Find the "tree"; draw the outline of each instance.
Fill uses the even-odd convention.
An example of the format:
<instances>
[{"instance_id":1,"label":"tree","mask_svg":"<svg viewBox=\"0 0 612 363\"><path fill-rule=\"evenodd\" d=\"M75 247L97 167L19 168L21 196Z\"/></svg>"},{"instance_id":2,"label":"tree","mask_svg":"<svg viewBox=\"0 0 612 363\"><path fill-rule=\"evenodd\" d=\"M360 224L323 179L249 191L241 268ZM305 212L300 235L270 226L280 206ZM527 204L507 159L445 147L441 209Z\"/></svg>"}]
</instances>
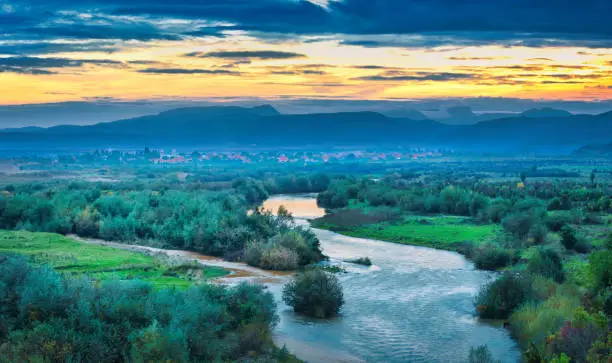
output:
<instances>
[{"instance_id":1,"label":"tree","mask_svg":"<svg viewBox=\"0 0 612 363\"><path fill-rule=\"evenodd\" d=\"M283 299L285 303L293 308L294 312L317 318L326 318L334 316L338 314L344 302L342 288L338 279L333 275L317 269L304 272L297 275L294 280L285 285L283 289Z\"/></svg>"},{"instance_id":2,"label":"tree","mask_svg":"<svg viewBox=\"0 0 612 363\"><path fill-rule=\"evenodd\" d=\"M569 226L564 226L561 230L561 236L562 240L561 241L565 248L569 250L574 248L578 240L575 229Z\"/></svg>"},{"instance_id":3,"label":"tree","mask_svg":"<svg viewBox=\"0 0 612 363\"><path fill-rule=\"evenodd\" d=\"M479 316L483 318L502 319L508 318L512 312L524 303L530 300L533 294L530 277L518 275L509 272L503 275L498 279L482 287L474 302Z\"/></svg>"},{"instance_id":4,"label":"tree","mask_svg":"<svg viewBox=\"0 0 612 363\"><path fill-rule=\"evenodd\" d=\"M502 362L494 359L491 353L486 345L482 345L471 349L470 350L468 361L470 363L497 363Z\"/></svg>"},{"instance_id":5,"label":"tree","mask_svg":"<svg viewBox=\"0 0 612 363\"><path fill-rule=\"evenodd\" d=\"M532 257L527 265L527 270L531 273L540 275L553 280L561 284L565 278L561 257L553 250L549 249L539 249L536 254Z\"/></svg>"},{"instance_id":6,"label":"tree","mask_svg":"<svg viewBox=\"0 0 612 363\"><path fill-rule=\"evenodd\" d=\"M520 173L520 178L522 183L525 183L527 177L527 173L523 171L523 172Z\"/></svg>"}]
</instances>

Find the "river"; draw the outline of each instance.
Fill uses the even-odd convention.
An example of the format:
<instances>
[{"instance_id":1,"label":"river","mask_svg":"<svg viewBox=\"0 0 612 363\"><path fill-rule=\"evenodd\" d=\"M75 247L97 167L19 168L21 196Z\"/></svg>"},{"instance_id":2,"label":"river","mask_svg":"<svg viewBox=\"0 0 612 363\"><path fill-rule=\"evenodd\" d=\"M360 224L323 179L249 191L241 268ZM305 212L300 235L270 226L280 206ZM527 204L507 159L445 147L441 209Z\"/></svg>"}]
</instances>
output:
<instances>
[{"instance_id":1,"label":"river","mask_svg":"<svg viewBox=\"0 0 612 363\"><path fill-rule=\"evenodd\" d=\"M471 347L486 344L496 359L506 362L520 362L520 353L515 343L503 327L479 321L475 316L472 301L480 286L495 276L491 273L476 270L473 264L457 253L428 248L408 246L373 240L343 236L333 232L312 228L320 241L324 254L330 257L330 263L344 267L350 272L338 275L342 283L346 302L339 317L328 320L314 320L297 316L280 300L282 284L268 283L268 287L278 299L280 320L275 337L277 344L284 345L300 358L310 362L466 362ZM308 219L323 215L324 211L317 207L314 196L274 196L264 203L264 209L275 210L282 204L294 215L297 224L308 225ZM366 256L372 260L373 266L367 267L346 263L342 260Z\"/></svg>"},{"instance_id":2,"label":"river","mask_svg":"<svg viewBox=\"0 0 612 363\"><path fill-rule=\"evenodd\" d=\"M281 299L282 287L293 274L265 271L241 263L231 262L191 252L162 249L72 237L80 241L147 253L162 254L172 257L195 260L207 265L222 267L231 271L230 275L217 279L218 283L233 284L243 281L252 281L265 284L277 301L280 319L275 331L274 338L277 345L286 347L299 358L311 363L358 362L440 362L449 363L466 361L471 347L486 344L495 357L505 363L520 361L520 352L506 330L500 326L480 321L476 318L472 300L482 284L495 277L492 273L475 270L473 264L457 253L421 247L415 247L367 239L348 237L329 231L311 228L320 240L323 253L330 257L330 263L344 267L349 273L337 274L343 286L345 304L339 317L326 320L310 319L296 315ZM283 204L296 218L296 224L309 226L308 220L324 215L324 210L317 208L315 196L274 196L264 203L264 209L275 211ZM360 257L370 257L374 266L366 267L342 261Z\"/></svg>"}]
</instances>

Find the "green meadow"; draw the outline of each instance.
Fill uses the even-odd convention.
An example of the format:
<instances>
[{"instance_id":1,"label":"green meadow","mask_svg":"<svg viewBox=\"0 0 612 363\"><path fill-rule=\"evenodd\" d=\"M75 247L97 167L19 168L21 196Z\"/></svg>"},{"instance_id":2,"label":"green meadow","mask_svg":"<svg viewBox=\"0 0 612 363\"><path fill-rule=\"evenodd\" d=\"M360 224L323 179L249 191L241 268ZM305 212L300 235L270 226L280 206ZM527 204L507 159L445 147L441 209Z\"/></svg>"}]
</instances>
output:
<instances>
[{"instance_id":1,"label":"green meadow","mask_svg":"<svg viewBox=\"0 0 612 363\"><path fill-rule=\"evenodd\" d=\"M71 275L85 274L97 280L114 279L126 280L135 279L149 282L158 287L174 287L181 288L210 279L226 275L227 271L223 269L195 264L179 264L166 260L141 253L80 242L60 235L47 233L37 233L21 231L8 231L0 230L0 253L10 253L26 255L36 264L48 264L58 271Z\"/></svg>"},{"instance_id":2,"label":"green meadow","mask_svg":"<svg viewBox=\"0 0 612 363\"><path fill-rule=\"evenodd\" d=\"M498 231L499 227L491 224L479 225L472 222L470 218L441 215L432 217L426 216L409 216L400 221L386 222L355 226L341 227L330 224L320 224L319 227L329 229L348 236L381 240L397 243L454 250L457 244L462 244L470 241L474 246L493 241Z\"/></svg>"}]
</instances>

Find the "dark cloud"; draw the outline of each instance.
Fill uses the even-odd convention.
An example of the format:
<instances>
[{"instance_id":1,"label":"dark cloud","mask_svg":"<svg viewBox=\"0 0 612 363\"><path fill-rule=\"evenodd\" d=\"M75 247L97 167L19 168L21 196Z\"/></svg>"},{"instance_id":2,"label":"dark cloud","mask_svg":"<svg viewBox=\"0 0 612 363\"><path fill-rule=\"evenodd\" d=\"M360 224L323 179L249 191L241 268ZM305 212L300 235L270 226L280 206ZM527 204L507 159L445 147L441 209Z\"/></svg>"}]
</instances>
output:
<instances>
[{"instance_id":1,"label":"dark cloud","mask_svg":"<svg viewBox=\"0 0 612 363\"><path fill-rule=\"evenodd\" d=\"M273 75L324 75L328 73L324 71L314 70L281 70L279 71L270 71L269 73Z\"/></svg>"},{"instance_id":2,"label":"dark cloud","mask_svg":"<svg viewBox=\"0 0 612 363\"><path fill-rule=\"evenodd\" d=\"M103 65L112 65L123 64L121 62L113 60L85 59L54 58L24 57L6 57L4 58L0 58L0 65L4 66L15 67L48 68L55 68L78 67L88 64Z\"/></svg>"},{"instance_id":3,"label":"dark cloud","mask_svg":"<svg viewBox=\"0 0 612 363\"><path fill-rule=\"evenodd\" d=\"M57 26L38 27L26 29L24 32L47 38L66 38L89 39L107 39L148 41L155 40L179 40L183 38L180 35L170 34L164 32L149 24L141 24L131 23L133 24L118 23L120 24L96 25L73 24L62 26Z\"/></svg>"},{"instance_id":4,"label":"dark cloud","mask_svg":"<svg viewBox=\"0 0 612 363\"><path fill-rule=\"evenodd\" d=\"M302 71L302 74L307 75L323 75L328 74L324 71L314 70L306 70Z\"/></svg>"},{"instance_id":5,"label":"dark cloud","mask_svg":"<svg viewBox=\"0 0 612 363\"><path fill-rule=\"evenodd\" d=\"M158 64L161 62L150 60L133 60L127 62L128 64L141 65L149 65Z\"/></svg>"},{"instance_id":6,"label":"dark cloud","mask_svg":"<svg viewBox=\"0 0 612 363\"><path fill-rule=\"evenodd\" d=\"M266 50L258 50L256 51L218 51L205 53L201 52L193 52L184 55L188 57L209 58L236 59L257 59L262 60L285 59L302 58L307 57L303 54L289 52Z\"/></svg>"},{"instance_id":7,"label":"dark cloud","mask_svg":"<svg viewBox=\"0 0 612 363\"><path fill-rule=\"evenodd\" d=\"M412 74L383 74L353 78L354 80L375 81L448 81L472 79L480 78L475 74L465 73L443 72L417 72Z\"/></svg>"},{"instance_id":8,"label":"dark cloud","mask_svg":"<svg viewBox=\"0 0 612 363\"><path fill-rule=\"evenodd\" d=\"M129 6L120 6L113 11L117 14L144 15L164 17L203 18L236 23L242 30L302 34L413 34L437 32L490 32L522 34L524 38L529 38L531 34L561 34L585 36L589 39L612 35L612 30L609 26L609 15L612 11L612 3L607 0L590 0L578 4L568 0L499 0L495 1L481 0L460 1L452 0L407 1L403 0L347 0L330 3L327 10L306 0L289 1L267 0L218 0L196 1L180 0L171 2L138 0L129 2Z\"/></svg>"},{"instance_id":9,"label":"dark cloud","mask_svg":"<svg viewBox=\"0 0 612 363\"><path fill-rule=\"evenodd\" d=\"M48 75L57 74L57 72L45 70L45 69L28 68L18 67L12 67L8 66L0 65L0 73L16 73L20 74L41 75Z\"/></svg>"},{"instance_id":10,"label":"dark cloud","mask_svg":"<svg viewBox=\"0 0 612 363\"><path fill-rule=\"evenodd\" d=\"M352 68L359 69L374 70L391 69L394 67L389 67L374 65L361 65L359 66L353 66Z\"/></svg>"},{"instance_id":11,"label":"dark cloud","mask_svg":"<svg viewBox=\"0 0 612 363\"><path fill-rule=\"evenodd\" d=\"M225 27L218 27L214 26L212 27L202 27L196 30L183 33L186 35L197 37L205 37L224 38L227 36L224 32L232 30L239 30L236 28L231 26Z\"/></svg>"},{"instance_id":12,"label":"dark cloud","mask_svg":"<svg viewBox=\"0 0 612 363\"><path fill-rule=\"evenodd\" d=\"M445 46L462 47L496 44L504 46L551 47L579 46L593 48L612 48L612 28L609 24L609 17L612 12L612 0L586 0L578 4L570 0L411 0L353 0L331 1L326 8L306 0L174 0L170 2L163 0L16 0L13 13L0 13L0 39L38 41L57 39L87 39L129 41L179 40L186 36L195 37L228 37L227 31L241 30L270 43L292 40L308 42L333 39L341 44L365 47L417 47L432 48ZM34 48L25 51L13 50L3 54L36 54ZM247 57L257 59L288 59L281 57ZM209 24L228 24L228 26L202 26L204 20ZM73 51L87 51L87 48L73 47ZM41 48L40 53L51 53L51 49Z\"/></svg>"},{"instance_id":13,"label":"dark cloud","mask_svg":"<svg viewBox=\"0 0 612 363\"><path fill-rule=\"evenodd\" d=\"M14 42L6 44L0 44L0 54L11 55L37 55L57 53L90 52L102 52L111 53L119 50L121 48L112 42L97 42L75 43L56 43L45 41L24 43L22 42Z\"/></svg>"},{"instance_id":14,"label":"dark cloud","mask_svg":"<svg viewBox=\"0 0 612 363\"><path fill-rule=\"evenodd\" d=\"M530 58L526 60L531 61L542 61L546 62L553 61L552 59L548 58Z\"/></svg>"},{"instance_id":15,"label":"dark cloud","mask_svg":"<svg viewBox=\"0 0 612 363\"><path fill-rule=\"evenodd\" d=\"M173 68L147 68L137 71L141 73L154 74L198 74L221 75L240 75L240 73L232 71L219 69L207 70L209 69L195 69Z\"/></svg>"},{"instance_id":16,"label":"dark cloud","mask_svg":"<svg viewBox=\"0 0 612 363\"><path fill-rule=\"evenodd\" d=\"M81 67L84 65L89 64L101 66L113 66L122 65L122 62L112 60L86 59L51 58L28 57L0 57L0 69L5 72L40 75L49 75L59 73L51 69Z\"/></svg>"}]
</instances>

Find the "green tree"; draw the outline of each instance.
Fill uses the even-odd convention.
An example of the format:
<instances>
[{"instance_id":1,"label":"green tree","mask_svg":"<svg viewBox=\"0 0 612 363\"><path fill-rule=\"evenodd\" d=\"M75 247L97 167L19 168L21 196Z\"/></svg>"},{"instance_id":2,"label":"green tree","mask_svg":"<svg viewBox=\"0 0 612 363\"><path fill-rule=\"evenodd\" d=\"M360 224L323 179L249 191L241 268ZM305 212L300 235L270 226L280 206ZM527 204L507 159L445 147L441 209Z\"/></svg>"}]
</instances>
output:
<instances>
[{"instance_id":1,"label":"green tree","mask_svg":"<svg viewBox=\"0 0 612 363\"><path fill-rule=\"evenodd\" d=\"M333 275L320 270L316 269L306 271L297 275L293 280L284 286L283 291L283 299L285 303L293 308L295 312L309 316L319 318L325 318L334 316L338 314L344 302L344 298L341 285L338 279Z\"/></svg>"}]
</instances>

